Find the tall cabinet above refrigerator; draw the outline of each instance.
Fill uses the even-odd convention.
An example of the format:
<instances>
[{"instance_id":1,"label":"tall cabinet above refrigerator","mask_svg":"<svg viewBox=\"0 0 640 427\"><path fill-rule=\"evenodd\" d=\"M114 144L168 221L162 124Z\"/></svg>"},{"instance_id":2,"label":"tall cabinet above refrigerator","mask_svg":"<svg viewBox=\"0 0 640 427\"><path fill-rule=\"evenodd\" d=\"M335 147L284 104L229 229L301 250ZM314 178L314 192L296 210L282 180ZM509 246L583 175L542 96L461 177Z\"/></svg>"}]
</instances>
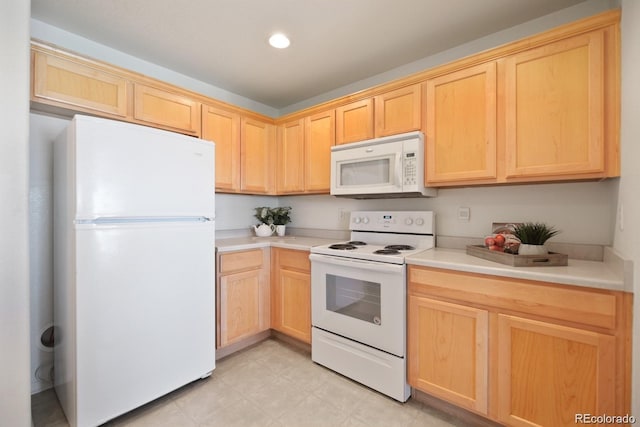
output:
<instances>
[{"instance_id":1,"label":"tall cabinet above refrigerator","mask_svg":"<svg viewBox=\"0 0 640 427\"><path fill-rule=\"evenodd\" d=\"M54 319L56 342L54 349L55 389L69 423L73 426L92 426L101 424L193 381L210 375L215 367L215 210L214 143L133 124L77 115L54 144Z\"/></svg>"}]
</instances>

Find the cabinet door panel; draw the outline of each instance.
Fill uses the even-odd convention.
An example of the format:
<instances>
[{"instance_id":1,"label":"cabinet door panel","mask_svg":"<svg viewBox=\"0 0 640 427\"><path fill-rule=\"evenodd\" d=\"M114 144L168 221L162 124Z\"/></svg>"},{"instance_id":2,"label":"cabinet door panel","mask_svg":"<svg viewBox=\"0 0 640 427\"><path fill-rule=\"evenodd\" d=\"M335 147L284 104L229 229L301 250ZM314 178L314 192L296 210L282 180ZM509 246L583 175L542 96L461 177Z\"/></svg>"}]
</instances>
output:
<instances>
[{"instance_id":1,"label":"cabinet door panel","mask_svg":"<svg viewBox=\"0 0 640 427\"><path fill-rule=\"evenodd\" d=\"M260 317L261 309L260 305L261 271L256 269L250 271L222 276L220 280L220 346L224 346L254 334L260 331Z\"/></svg>"},{"instance_id":2,"label":"cabinet door panel","mask_svg":"<svg viewBox=\"0 0 640 427\"><path fill-rule=\"evenodd\" d=\"M279 274L278 291L280 312L277 321L279 328L282 332L307 343L311 343L311 324L310 301L311 296L310 283L310 274L282 269Z\"/></svg>"},{"instance_id":3,"label":"cabinet door panel","mask_svg":"<svg viewBox=\"0 0 640 427\"><path fill-rule=\"evenodd\" d=\"M128 117L127 100L128 83L124 78L92 66L44 54L36 51L33 57L33 91L32 95L35 100L51 103L73 109L105 114L122 118Z\"/></svg>"},{"instance_id":4,"label":"cabinet door panel","mask_svg":"<svg viewBox=\"0 0 640 427\"><path fill-rule=\"evenodd\" d=\"M373 99L369 98L364 100L355 102L336 108L336 144L341 144L369 139L373 138L374 132Z\"/></svg>"},{"instance_id":5,"label":"cabinet door panel","mask_svg":"<svg viewBox=\"0 0 640 427\"><path fill-rule=\"evenodd\" d=\"M309 116L305 120L305 189L309 192L323 192L327 193L330 191L331 147L335 145L335 110L330 111Z\"/></svg>"},{"instance_id":6,"label":"cabinet door panel","mask_svg":"<svg viewBox=\"0 0 640 427\"><path fill-rule=\"evenodd\" d=\"M380 137L385 136L418 130L421 128L421 84L416 84L408 87L395 90L376 96L374 100L375 128L375 136Z\"/></svg>"},{"instance_id":7,"label":"cabinet door panel","mask_svg":"<svg viewBox=\"0 0 640 427\"><path fill-rule=\"evenodd\" d=\"M273 169L271 166L271 159L273 147L273 125L264 122L242 117L241 122L241 190L250 193L267 193L273 190Z\"/></svg>"},{"instance_id":8,"label":"cabinet door panel","mask_svg":"<svg viewBox=\"0 0 640 427\"><path fill-rule=\"evenodd\" d=\"M466 408L487 414L488 376L488 311L411 295L409 299L408 316L408 383L417 388Z\"/></svg>"},{"instance_id":9,"label":"cabinet door panel","mask_svg":"<svg viewBox=\"0 0 640 427\"><path fill-rule=\"evenodd\" d=\"M277 150L277 183L276 190L278 194L287 193L298 193L304 191L304 167L305 143L304 120L300 119L292 122L285 123L279 127L278 143Z\"/></svg>"},{"instance_id":10,"label":"cabinet door panel","mask_svg":"<svg viewBox=\"0 0 640 427\"><path fill-rule=\"evenodd\" d=\"M574 426L576 414L615 414L615 337L594 332L505 315L498 315L498 380L499 420L513 426Z\"/></svg>"},{"instance_id":11,"label":"cabinet door panel","mask_svg":"<svg viewBox=\"0 0 640 427\"><path fill-rule=\"evenodd\" d=\"M216 189L224 191L229 190L234 191L240 189L240 118L239 114L212 107L203 104L202 109L202 138L215 142L216 160L215 166L216 184Z\"/></svg>"},{"instance_id":12,"label":"cabinet door panel","mask_svg":"<svg viewBox=\"0 0 640 427\"><path fill-rule=\"evenodd\" d=\"M141 84L135 84L134 99L134 119L146 123L178 132L199 136L201 131L200 120L201 111L200 103L183 95L166 91Z\"/></svg>"},{"instance_id":13,"label":"cabinet door panel","mask_svg":"<svg viewBox=\"0 0 640 427\"><path fill-rule=\"evenodd\" d=\"M485 180L497 178L496 163L497 154L496 71L496 62L490 62L432 79L426 82L426 153L425 183L430 184L438 184L468 180Z\"/></svg>"},{"instance_id":14,"label":"cabinet door panel","mask_svg":"<svg viewBox=\"0 0 640 427\"><path fill-rule=\"evenodd\" d=\"M603 173L605 168L604 143L604 33L600 31L570 38L508 57L505 61L506 161L506 177L556 176L564 174Z\"/></svg>"}]
</instances>

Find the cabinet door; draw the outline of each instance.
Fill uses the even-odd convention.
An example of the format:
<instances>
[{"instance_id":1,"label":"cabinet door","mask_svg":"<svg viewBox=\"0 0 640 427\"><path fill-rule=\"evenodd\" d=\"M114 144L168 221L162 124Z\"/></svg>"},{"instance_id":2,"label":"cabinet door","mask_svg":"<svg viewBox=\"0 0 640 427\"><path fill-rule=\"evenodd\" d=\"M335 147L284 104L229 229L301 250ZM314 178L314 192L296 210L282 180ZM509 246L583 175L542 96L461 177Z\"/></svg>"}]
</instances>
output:
<instances>
[{"instance_id":1,"label":"cabinet door","mask_svg":"<svg viewBox=\"0 0 640 427\"><path fill-rule=\"evenodd\" d=\"M273 167L271 167L271 158L274 147L274 129L273 125L260 121L243 117L241 120L241 150L240 154L241 164L241 190L250 193L267 193L272 191L274 183Z\"/></svg>"},{"instance_id":2,"label":"cabinet door","mask_svg":"<svg viewBox=\"0 0 640 427\"><path fill-rule=\"evenodd\" d=\"M284 333L307 343L311 343L310 280L310 274L285 269L279 271L277 283L276 281L274 290L278 308L276 312L276 318L272 319L274 328Z\"/></svg>"},{"instance_id":3,"label":"cabinet door","mask_svg":"<svg viewBox=\"0 0 640 427\"><path fill-rule=\"evenodd\" d=\"M134 119L138 121L158 127L182 133L199 136L201 128L200 121L201 108L200 103L182 94L171 92L141 84L135 84L134 101Z\"/></svg>"},{"instance_id":4,"label":"cabinet door","mask_svg":"<svg viewBox=\"0 0 640 427\"><path fill-rule=\"evenodd\" d=\"M408 382L412 386L466 408L485 414L487 413L488 377L488 311L410 295L408 310Z\"/></svg>"},{"instance_id":5,"label":"cabinet door","mask_svg":"<svg viewBox=\"0 0 640 427\"><path fill-rule=\"evenodd\" d=\"M215 142L215 162L216 189L223 192L228 191L236 191L240 189L240 118L239 114L231 112L210 106L202 105L202 138L208 140Z\"/></svg>"},{"instance_id":6,"label":"cabinet door","mask_svg":"<svg viewBox=\"0 0 640 427\"><path fill-rule=\"evenodd\" d=\"M602 30L577 36L541 47L513 55L505 59L506 163L506 178L531 177L541 177L560 178L564 175L589 174L604 174L605 163L604 152L604 37Z\"/></svg>"},{"instance_id":7,"label":"cabinet door","mask_svg":"<svg viewBox=\"0 0 640 427\"><path fill-rule=\"evenodd\" d=\"M277 177L277 181L276 190L278 194L289 193L298 193L304 191L304 160L305 156L304 143L304 120L300 119L291 122L285 123L278 128L277 155L277 167L276 171Z\"/></svg>"},{"instance_id":8,"label":"cabinet door","mask_svg":"<svg viewBox=\"0 0 640 427\"><path fill-rule=\"evenodd\" d=\"M496 132L496 62L490 62L451 73L426 81L426 138L425 185L460 184L461 181L496 180L496 159L497 155Z\"/></svg>"},{"instance_id":9,"label":"cabinet door","mask_svg":"<svg viewBox=\"0 0 640 427\"><path fill-rule=\"evenodd\" d=\"M375 129L375 137L379 137L413 131L421 129L421 119L422 93L420 83L407 87L394 90L374 97Z\"/></svg>"},{"instance_id":10,"label":"cabinet door","mask_svg":"<svg viewBox=\"0 0 640 427\"><path fill-rule=\"evenodd\" d=\"M326 112L315 114L305 118L305 188L307 192L319 192L328 193L330 189L331 155L331 147L335 145L335 111L331 110Z\"/></svg>"},{"instance_id":11,"label":"cabinet door","mask_svg":"<svg viewBox=\"0 0 640 427\"><path fill-rule=\"evenodd\" d=\"M95 65L48 55L36 51L33 55L32 100L74 110L90 112L102 116L112 116L116 118L124 118L128 117L127 102L128 83L124 78L102 69Z\"/></svg>"},{"instance_id":12,"label":"cabinet door","mask_svg":"<svg viewBox=\"0 0 640 427\"><path fill-rule=\"evenodd\" d=\"M283 333L307 343L311 343L311 300L309 252L277 248L272 248L272 313L271 322L273 328Z\"/></svg>"},{"instance_id":13,"label":"cabinet door","mask_svg":"<svg viewBox=\"0 0 640 427\"><path fill-rule=\"evenodd\" d=\"M373 99L367 99L355 102L336 108L336 143L341 144L369 139L373 138L374 132Z\"/></svg>"},{"instance_id":14,"label":"cabinet door","mask_svg":"<svg viewBox=\"0 0 640 427\"><path fill-rule=\"evenodd\" d=\"M506 315L498 315L498 383L499 421L515 426L574 426L576 414L615 414L615 337L604 334Z\"/></svg>"},{"instance_id":15,"label":"cabinet door","mask_svg":"<svg viewBox=\"0 0 640 427\"><path fill-rule=\"evenodd\" d=\"M260 292L262 275L261 270L252 270L244 272L221 276L220 281L220 347L260 332L261 297Z\"/></svg>"}]
</instances>

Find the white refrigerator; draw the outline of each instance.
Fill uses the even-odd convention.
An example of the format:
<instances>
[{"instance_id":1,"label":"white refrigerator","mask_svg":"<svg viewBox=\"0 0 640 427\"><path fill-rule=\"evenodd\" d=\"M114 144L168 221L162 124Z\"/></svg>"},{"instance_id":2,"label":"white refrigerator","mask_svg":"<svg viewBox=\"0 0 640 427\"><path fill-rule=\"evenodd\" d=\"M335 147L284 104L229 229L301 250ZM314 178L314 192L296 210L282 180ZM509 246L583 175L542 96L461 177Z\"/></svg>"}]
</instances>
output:
<instances>
[{"instance_id":1,"label":"white refrigerator","mask_svg":"<svg viewBox=\"0 0 640 427\"><path fill-rule=\"evenodd\" d=\"M128 123L77 115L54 144L54 384L56 393L71 426L93 426L101 424L193 381L209 376L215 368L215 308L214 143L195 138Z\"/></svg>"}]
</instances>

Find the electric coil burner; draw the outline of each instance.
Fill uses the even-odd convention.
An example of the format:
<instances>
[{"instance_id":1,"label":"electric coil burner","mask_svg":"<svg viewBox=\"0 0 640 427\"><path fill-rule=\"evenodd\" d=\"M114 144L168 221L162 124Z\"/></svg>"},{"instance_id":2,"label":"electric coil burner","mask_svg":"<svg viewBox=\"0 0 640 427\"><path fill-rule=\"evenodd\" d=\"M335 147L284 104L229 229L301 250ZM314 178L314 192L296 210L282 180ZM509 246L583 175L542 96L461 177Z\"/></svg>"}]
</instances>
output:
<instances>
[{"instance_id":1,"label":"electric coil burner","mask_svg":"<svg viewBox=\"0 0 640 427\"><path fill-rule=\"evenodd\" d=\"M311 247L312 329L312 360L402 402L410 397L410 389L406 381L406 274L405 257L433 248L435 242L433 213L424 211L388 212L359 211L350 213L350 241L315 247Z\"/></svg>"}]
</instances>

